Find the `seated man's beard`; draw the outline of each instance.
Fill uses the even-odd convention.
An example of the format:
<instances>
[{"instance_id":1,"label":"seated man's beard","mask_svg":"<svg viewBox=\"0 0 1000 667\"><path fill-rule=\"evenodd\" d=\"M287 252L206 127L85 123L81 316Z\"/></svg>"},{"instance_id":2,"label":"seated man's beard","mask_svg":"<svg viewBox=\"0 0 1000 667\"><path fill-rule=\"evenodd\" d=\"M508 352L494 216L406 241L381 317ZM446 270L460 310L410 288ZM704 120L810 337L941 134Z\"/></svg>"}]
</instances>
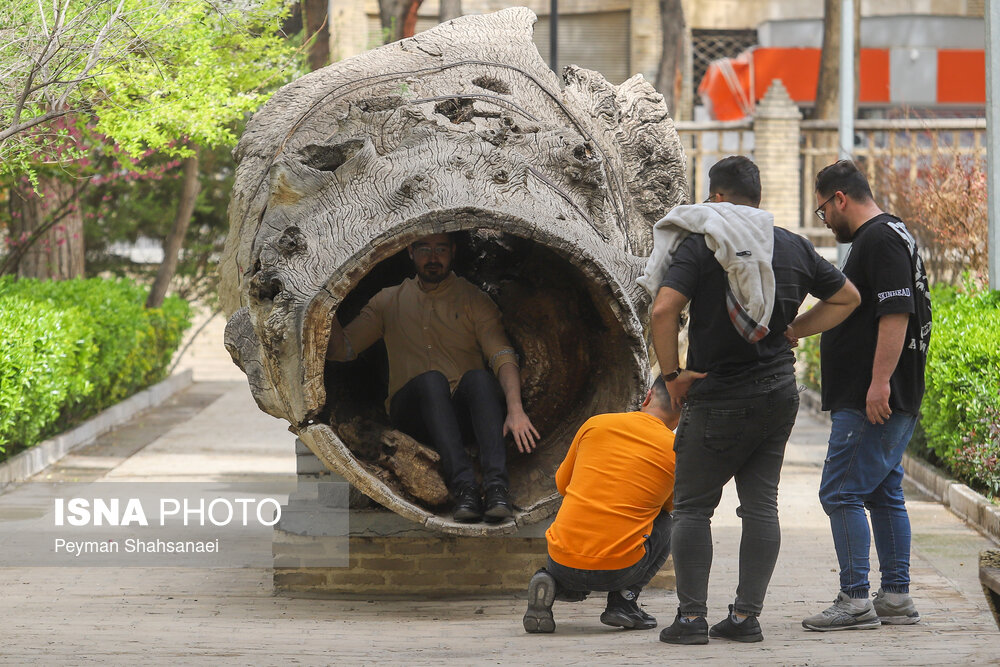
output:
<instances>
[{"instance_id":1,"label":"seated man's beard","mask_svg":"<svg viewBox=\"0 0 1000 667\"><path fill-rule=\"evenodd\" d=\"M442 264L438 263L428 263L418 272L418 276L423 282L430 283L438 283L444 280L447 276L448 272ZM436 273L432 274L427 271L430 269L435 269Z\"/></svg>"}]
</instances>

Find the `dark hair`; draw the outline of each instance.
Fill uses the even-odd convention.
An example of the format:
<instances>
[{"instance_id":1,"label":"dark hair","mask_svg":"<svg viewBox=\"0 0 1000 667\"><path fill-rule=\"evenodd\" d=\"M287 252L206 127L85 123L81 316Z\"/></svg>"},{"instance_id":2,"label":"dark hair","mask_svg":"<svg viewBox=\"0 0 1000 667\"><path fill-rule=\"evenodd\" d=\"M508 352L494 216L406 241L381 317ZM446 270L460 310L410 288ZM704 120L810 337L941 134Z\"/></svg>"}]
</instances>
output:
<instances>
[{"instance_id":1,"label":"dark hair","mask_svg":"<svg viewBox=\"0 0 1000 667\"><path fill-rule=\"evenodd\" d=\"M730 156L721 160L712 166L709 172L710 192L714 193L719 192L724 193L730 201L737 203L744 202L754 207L759 206L761 199L761 186L759 170L756 164L744 156Z\"/></svg>"},{"instance_id":2,"label":"dark hair","mask_svg":"<svg viewBox=\"0 0 1000 667\"><path fill-rule=\"evenodd\" d=\"M839 191L856 201L865 202L873 199L871 188L865 175L852 160L844 159L823 168L816 176L815 189L818 194L823 197L828 197Z\"/></svg>"},{"instance_id":3,"label":"dark hair","mask_svg":"<svg viewBox=\"0 0 1000 667\"><path fill-rule=\"evenodd\" d=\"M672 409L671 396L662 375L658 375L655 379L651 387L653 394L653 399L661 409L669 413L675 413L680 412Z\"/></svg>"}]
</instances>

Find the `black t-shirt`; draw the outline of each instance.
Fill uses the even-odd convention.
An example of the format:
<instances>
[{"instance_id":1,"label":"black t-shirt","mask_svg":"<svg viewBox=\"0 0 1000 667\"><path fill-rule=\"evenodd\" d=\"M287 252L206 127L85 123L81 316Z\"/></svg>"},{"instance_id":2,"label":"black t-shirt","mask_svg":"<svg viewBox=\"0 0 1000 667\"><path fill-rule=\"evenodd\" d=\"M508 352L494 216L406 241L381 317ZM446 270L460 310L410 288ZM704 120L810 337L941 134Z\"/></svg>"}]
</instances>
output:
<instances>
[{"instance_id":1,"label":"black t-shirt","mask_svg":"<svg viewBox=\"0 0 1000 667\"><path fill-rule=\"evenodd\" d=\"M686 368L709 373L707 378L695 382L688 394L696 395L708 393L779 372L793 372L794 356L784 336L785 328L795 317L807 293L821 299L829 298L845 284L844 275L829 262L820 256L808 240L783 228L775 227L772 262L775 278L775 304L768 326L771 332L756 344L749 343L738 332L728 314L726 304L727 275L708 247L702 234L693 234L684 240L675 253L661 286L671 287L690 299L689 345Z\"/></svg>"},{"instance_id":2,"label":"black t-shirt","mask_svg":"<svg viewBox=\"0 0 1000 667\"><path fill-rule=\"evenodd\" d=\"M869 220L856 231L842 270L861 292L861 305L840 325L824 333L821 339L822 392L824 410L850 408L865 410L876 346L879 316L895 313L910 313L903 349L896 368L890 380L890 408L917 415L924 392L924 369L931 328L931 311L927 277L914 240L903 223L896 217L883 213Z\"/></svg>"}]
</instances>

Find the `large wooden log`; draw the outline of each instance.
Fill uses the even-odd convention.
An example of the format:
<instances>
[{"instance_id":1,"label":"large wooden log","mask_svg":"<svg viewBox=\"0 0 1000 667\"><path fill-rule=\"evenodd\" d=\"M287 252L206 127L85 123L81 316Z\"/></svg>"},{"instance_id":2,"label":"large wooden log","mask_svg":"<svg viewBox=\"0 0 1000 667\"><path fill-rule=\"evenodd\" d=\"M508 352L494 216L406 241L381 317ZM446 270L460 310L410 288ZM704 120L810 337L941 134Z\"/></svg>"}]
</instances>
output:
<instances>
[{"instance_id":1,"label":"large wooden log","mask_svg":"<svg viewBox=\"0 0 1000 667\"><path fill-rule=\"evenodd\" d=\"M552 478L578 426L592 414L634 407L644 394L648 363L644 335L648 297L635 283L651 247L651 224L685 198L684 156L662 97L639 75L613 87L598 73L568 66L563 87L541 59L530 38L535 14L521 7L486 15L464 17L314 72L282 88L250 121L235 153L239 163L230 210L231 228L221 266L221 301L230 317L225 344L246 374L260 409L290 422L292 430L330 467L387 508L446 533L479 534L512 530L515 524L463 526L406 491L396 475L371 474L370 463L338 433L356 414L384 422L384 352L377 347L352 364L326 364L323 358L333 317L346 324L373 293L410 275L405 245L428 233L460 232L458 270L499 302L507 332L521 356L525 407L543 436L539 449L527 457L510 448L509 465L518 524L549 516L558 499Z\"/></svg>"}]
</instances>

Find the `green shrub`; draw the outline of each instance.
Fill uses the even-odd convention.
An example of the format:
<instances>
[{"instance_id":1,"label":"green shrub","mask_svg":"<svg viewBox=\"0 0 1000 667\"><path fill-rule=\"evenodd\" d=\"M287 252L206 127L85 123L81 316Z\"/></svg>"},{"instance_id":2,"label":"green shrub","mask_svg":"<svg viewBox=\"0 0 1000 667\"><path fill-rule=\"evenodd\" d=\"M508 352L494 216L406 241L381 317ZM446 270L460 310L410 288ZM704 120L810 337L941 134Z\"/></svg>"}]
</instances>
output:
<instances>
[{"instance_id":1,"label":"green shrub","mask_svg":"<svg viewBox=\"0 0 1000 667\"><path fill-rule=\"evenodd\" d=\"M0 407L0 452L4 452L6 443L35 443L46 428L57 421L65 405L72 400L82 400L93 392L93 385L81 371L91 361L96 349L85 326L66 311L60 311L50 304L35 302L18 296L0 297Z\"/></svg>"},{"instance_id":2,"label":"green shrub","mask_svg":"<svg viewBox=\"0 0 1000 667\"><path fill-rule=\"evenodd\" d=\"M0 281L0 454L23 449L164 378L171 357L189 323L189 305L181 299L169 298L161 309L144 309L146 291L129 281L96 279L61 281L14 280L8 277Z\"/></svg>"},{"instance_id":3,"label":"green shrub","mask_svg":"<svg viewBox=\"0 0 1000 667\"><path fill-rule=\"evenodd\" d=\"M995 495L1000 493L1000 474L996 461L1000 453L997 418L1000 413L1000 293L978 288L967 281L962 288L936 286L932 292L934 324L927 366L927 389L922 405L922 424L926 437L926 446L957 475L975 487Z\"/></svg>"}]
</instances>

